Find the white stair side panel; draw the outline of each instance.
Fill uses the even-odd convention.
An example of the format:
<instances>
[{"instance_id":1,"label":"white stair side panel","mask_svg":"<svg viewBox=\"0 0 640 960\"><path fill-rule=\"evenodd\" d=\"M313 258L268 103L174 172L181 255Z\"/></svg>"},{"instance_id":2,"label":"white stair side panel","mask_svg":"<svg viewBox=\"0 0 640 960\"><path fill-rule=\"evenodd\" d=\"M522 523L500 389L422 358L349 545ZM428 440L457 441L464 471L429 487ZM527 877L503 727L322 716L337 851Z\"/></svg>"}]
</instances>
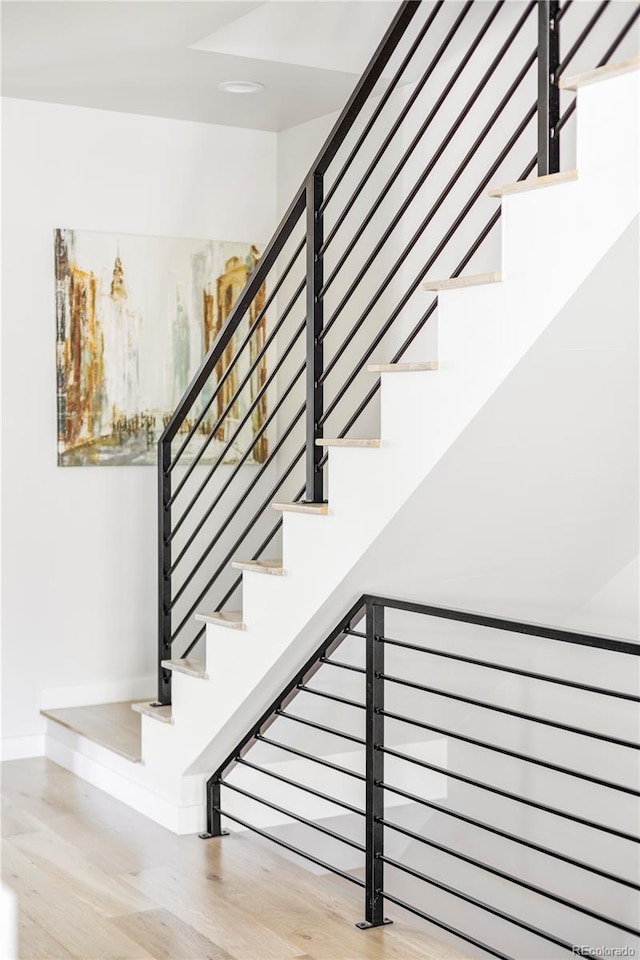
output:
<instances>
[{"instance_id":1,"label":"white stair side panel","mask_svg":"<svg viewBox=\"0 0 640 960\"><path fill-rule=\"evenodd\" d=\"M329 454L329 516L321 519L291 514L284 515L284 576L276 578L245 573L243 581L243 614L248 629L241 634L207 625L207 660L211 696L216 705L207 712L208 738L227 728L205 757L209 771L250 720L249 713L260 713L279 668L284 682L292 664L307 655L313 638L303 636L304 627L336 588L347 580L350 570L490 395L565 304L637 212L637 144L626 142L632 134L618 132L609 142L601 135L592 148L583 137L581 150L607 151L608 165L604 176L595 160L583 175L580 156L578 182L504 198L503 284L441 292L439 299L438 328L440 370L436 373L383 377L381 449L332 449ZM611 105L609 98L589 95L615 84L617 127L637 128L637 78L630 74L579 91L579 127L586 123L599 128ZM153 734L159 758L174 736L173 756L186 767L194 756L185 724L179 719L171 729L157 723ZM143 738L152 722L143 717ZM243 703L248 710L233 716Z\"/></svg>"}]
</instances>

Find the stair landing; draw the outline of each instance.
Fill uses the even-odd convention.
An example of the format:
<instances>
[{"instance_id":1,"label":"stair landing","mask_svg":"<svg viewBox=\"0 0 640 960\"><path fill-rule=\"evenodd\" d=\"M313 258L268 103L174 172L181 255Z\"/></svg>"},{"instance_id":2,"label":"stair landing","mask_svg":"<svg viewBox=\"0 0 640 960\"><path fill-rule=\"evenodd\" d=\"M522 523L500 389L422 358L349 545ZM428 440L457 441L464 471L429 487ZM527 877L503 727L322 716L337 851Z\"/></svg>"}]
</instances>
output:
<instances>
[{"instance_id":1,"label":"stair landing","mask_svg":"<svg viewBox=\"0 0 640 960\"><path fill-rule=\"evenodd\" d=\"M133 762L141 762L141 724L140 715L131 709L135 700L97 705L41 710L41 715Z\"/></svg>"}]
</instances>

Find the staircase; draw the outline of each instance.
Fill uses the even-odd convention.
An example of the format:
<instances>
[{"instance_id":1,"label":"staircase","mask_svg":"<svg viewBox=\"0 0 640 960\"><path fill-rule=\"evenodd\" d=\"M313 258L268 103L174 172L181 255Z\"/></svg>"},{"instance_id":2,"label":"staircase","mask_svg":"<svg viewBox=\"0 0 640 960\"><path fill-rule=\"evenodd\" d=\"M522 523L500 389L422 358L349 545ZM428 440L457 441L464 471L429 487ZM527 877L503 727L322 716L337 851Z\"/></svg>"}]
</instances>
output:
<instances>
[{"instance_id":1,"label":"staircase","mask_svg":"<svg viewBox=\"0 0 640 960\"><path fill-rule=\"evenodd\" d=\"M632 265L637 257L640 82L638 57L621 58L636 34L640 8L625 4L605 30L608 4L423 4L403 3L368 68L163 435L159 445L159 624L157 696L132 706L141 721L141 743L109 750L56 724L50 728L50 755L179 833L202 831L214 808L203 787L276 703L293 675L302 684L311 665L325 679L301 730L288 741L294 760L267 748L262 763L274 779L296 780L296 765L327 726L327 710L357 742L352 710L365 667L353 658L337 672L328 661L338 639L357 635L364 593L469 607L520 619L554 611L558 623L587 602L631 556L635 534L612 536L619 550L597 559L574 532L557 538L555 563L543 560L551 530L573 531L599 495L584 475L622 399L634 397L633 353L637 348L637 298ZM494 489L498 451L479 499L454 500L462 477L483 476L482 454L506 425L530 444L532 462ZM603 384L591 435L568 438L561 411L559 353L568 369L567 384L587 410L594 376ZM508 501L514 488L529 489L532 503L569 448L579 485L564 498L550 497L539 512L526 500ZM412 731L395 745L424 764L447 768L449 739L441 732ZM325 771L310 788L334 795L331 769L346 768L362 783L357 750L321 741ZM490 517L483 532L502 545L503 566L487 578L482 551L473 547L471 508ZM423 800L447 800L447 781L434 771L421 785ZM291 818L273 805L263 810L257 827L292 829ZM609 474L625 471L625 442L606 449ZM621 519L605 522L627 524L638 492L624 487ZM570 154L575 113L575 160L559 169L560 130ZM194 440L211 410L216 420L194 458ZM472 122L454 158L445 152L467 119ZM306 821L321 819L327 808L308 797ZM451 517L469 512L466 540ZM339 796L349 817L357 796L348 790ZM353 877L355 866L347 855L337 872ZM436 82L428 108L420 96ZM487 695L491 681L479 679L479 692ZM337 616L352 609L336 632Z\"/></svg>"}]
</instances>

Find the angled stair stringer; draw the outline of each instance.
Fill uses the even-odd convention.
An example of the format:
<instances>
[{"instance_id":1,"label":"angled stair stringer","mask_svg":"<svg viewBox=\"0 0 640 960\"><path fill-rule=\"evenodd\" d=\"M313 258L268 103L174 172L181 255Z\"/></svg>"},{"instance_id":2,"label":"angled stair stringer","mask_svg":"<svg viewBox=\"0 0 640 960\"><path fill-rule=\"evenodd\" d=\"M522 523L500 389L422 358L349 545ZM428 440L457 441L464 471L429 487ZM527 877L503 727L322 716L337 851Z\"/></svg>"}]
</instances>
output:
<instances>
[{"instance_id":1,"label":"angled stair stringer","mask_svg":"<svg viewBox=\"0 0 640 960\"><path fill-rule=\"evenodd\" d=\"M323 622L317 613L324 609L329 627L339 611L329 611L332 594L349 592L349 576L355 565L565 305L638 213L638 72L617 76L578 90L578 179L548 189L503 196L503 283L442 291L438 309L439 370L402 376L383 374L381 445L379 449L335 448L329 452L329 511L325 517L289 512L284 515L284 577L261 577L247 571L244 576L243 620L247 631L238 632L207 624L207 680L175 674L172 726L142 717L142 746L145 763L162 777L209 773L319 641ZM313 620L315 629L305 634L305 627Z\"/></svg>"}]
</instances>

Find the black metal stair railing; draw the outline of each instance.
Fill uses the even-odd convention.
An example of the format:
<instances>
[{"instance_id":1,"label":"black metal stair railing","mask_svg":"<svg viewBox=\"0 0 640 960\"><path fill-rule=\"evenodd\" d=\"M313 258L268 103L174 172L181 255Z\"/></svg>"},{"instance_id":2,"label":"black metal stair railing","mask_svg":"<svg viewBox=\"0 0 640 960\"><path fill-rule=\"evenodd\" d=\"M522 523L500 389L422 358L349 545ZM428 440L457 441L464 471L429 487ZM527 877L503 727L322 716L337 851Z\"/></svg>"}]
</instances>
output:
<instances>
[{"instance_id":1,"label":"black metal stair railing","mask_svg":"<svg viewBox=\"0 0 640 960\"><path fill-rule=\"evenodd\" d=\"M190 655L206 629L194 620L194 613L240 606L241 577L231 567L232 559L278 556L282 521L270 508L273 500L323 501L326 455L316 440L374 430L380 380L369 380L368 362L431 358L430 321L438 299L420 289L423 280L435 274L453 277L495 258L500 211L486 195L488 187L558 170L560 131L568 132L576 100L563 107L557 82L561 73L591 68L627 54L640 13L639 4L557 2L421 3L408 0L401 7L268 246L249 266L250 278L235 304L218 305L227 318L160 438L158 450L158 604L158 703L171 701L171 675L160 662Z\"/></svg>"},{"instance_id":2,"label":"black metal stair railing","mask_svg":"<svg viewBox=\"0 0 640 960\"><path fill-rule=\"evenodd\" d=\"M385 906L392 905L495 957L542 956L549 945L582 956L584 944L606 944L623 952L637 936L638 850L638 736L637 643L376 596L363 596L225 759L208 783L208 837L224 835L223 822L248 830L364 890L364 928L386 924ZM450 747L446 761L416 752L401 730L444 739ZM457 792L435 798L425 776L444 776ZM473 932L460 925L460 903L472 908ZM331 705L331 721L322 713L309 713L309 700ZM417 828L415 811L439 816ZM450 842L441 824L456 824L456 838ZM355 753L334 756L336 739ZM285 776L276 760L297 759ZM347 690L335 678L346 673L353 680ZM477 835L489 841L479 856ZM506 841L509 857L501 856L500 842ZM319 802L323 807L309 815L307 807ZM274 823L259 825L265 811ZM544 927L540 922L541 905L546 907ZM491 918L483 929L478 918ZM291 733L302 726L299 740Z\"/></svg>"}]
</instances>

